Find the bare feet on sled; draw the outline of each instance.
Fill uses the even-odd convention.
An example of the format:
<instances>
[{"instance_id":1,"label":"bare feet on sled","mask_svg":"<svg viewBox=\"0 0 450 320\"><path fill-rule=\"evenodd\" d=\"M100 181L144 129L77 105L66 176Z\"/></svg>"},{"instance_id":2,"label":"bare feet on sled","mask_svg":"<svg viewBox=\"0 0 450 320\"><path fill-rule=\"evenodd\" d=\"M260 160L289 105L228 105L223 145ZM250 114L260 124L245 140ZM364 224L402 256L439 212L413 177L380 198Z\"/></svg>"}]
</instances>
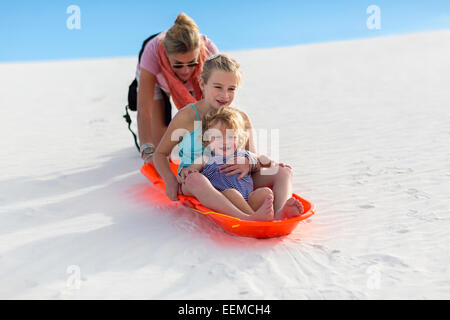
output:
<instances>
[{"instance_id":1,"label":"bare feet on sled","mask_svg":"<svg viewBox=\"0 0 450 320\"><path fill-rule=\"evenodd\" d=\"M270 221L274 219L273 199L273 195L271 194L266 197L266 198L260 208L253 214L249 216L249 220L260 221Z\"/></svg>"},{"instance_id":2,"label":"bare feet on sled","mask_svg":"<svg viewBox=\"0 0 450 320\"><path fill-rule=\"evenodd\" d=\"M287 219L299 216L304 210L302 205L300 201L293 197L290 197L292 198L288 199L282 208L278 210L275 214L275 220L280 220Z\"/></svg>"}]
</instances>

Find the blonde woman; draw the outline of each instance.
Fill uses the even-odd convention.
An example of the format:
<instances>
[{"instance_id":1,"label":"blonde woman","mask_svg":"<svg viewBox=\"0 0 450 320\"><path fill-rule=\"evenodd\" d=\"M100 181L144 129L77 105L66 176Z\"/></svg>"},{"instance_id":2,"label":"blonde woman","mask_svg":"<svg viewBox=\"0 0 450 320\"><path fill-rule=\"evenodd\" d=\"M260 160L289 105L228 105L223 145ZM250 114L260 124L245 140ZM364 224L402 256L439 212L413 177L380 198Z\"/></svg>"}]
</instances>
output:
<instances>
[{"instance_id":1,"label":"blonde woman","mask_svg":"<svg viewBox=\"0 0 450 320\"><path fill-rule=\"evenodd\" d=\"M201 35L197 26L193 20L184 13L180 13L177 17L173 26L169 29L151 38L144 47L140 62L137 69L138 88L137 117L138 133L141 156L144 162L150 162L154 151L171 120L171 109L170 100L163 98L170 96L179 110L190 103L194 103L202 98L202 93L198 82L198 78L202 71L204 61L210 56L218 52L217 47L205 35Z\"/></svg>"}]
</instances>

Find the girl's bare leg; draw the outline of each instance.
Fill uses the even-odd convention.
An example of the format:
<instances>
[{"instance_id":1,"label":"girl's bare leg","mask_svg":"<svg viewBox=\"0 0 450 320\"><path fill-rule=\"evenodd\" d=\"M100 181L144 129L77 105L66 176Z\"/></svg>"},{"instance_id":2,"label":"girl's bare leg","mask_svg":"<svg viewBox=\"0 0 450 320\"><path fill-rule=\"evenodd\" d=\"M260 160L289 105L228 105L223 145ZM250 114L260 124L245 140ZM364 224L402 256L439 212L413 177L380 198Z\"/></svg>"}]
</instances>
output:
<instances>
[{"instance_id":1,"label":"girl's bare leg","mask_svg":"<svg viewBox=\"0 0 450 320\"><path fill-rule=\"evenodd\" d=\"M248 199L248 204L251 208L254 211L261 207L267 197L267 196L271 195L273 198L273 193L271 189L267 187L261 187L263 188L258 188L250 193Z\"/></svg>"},{"instance_id":2,"label":"girl's bare leg","mask_svg":"<svg viewBox=\"0 0 450 320\"><path fill-rule=\"evenodd\" d=\"M254 215L250 216L237 207L223 194L212 186L209 180L199 172L195 172L190 174L186 177L185 182L182 186L182 194L194 196L205 206L215 211L223 213L244 220L269 220L268 217L273 220L273 208L272 204L273 198L266 199L265 206L262 206Z\"/></svg>"},{"instance_id":3,"label":"girl's bare leg","mask_svg":"<svg viewBox=\"0 0 450 320\"><path fill-rule=\"evenodd\" d=\"M235 189L227 189L220 192L232 203L238 208L249 216L255 213L256 210L253 210L251 206L245 200L241 193Z\"/></svg>"},{"instance_id":4,"label":"girl's bare leg","mask_svg":"<svg viewBox=\"0 0 450 320\"><path fill-rule=\"evenodd\" d=\"M269 198L273 200L273 194L270 188L259 188L250 193L248 199L248 203L244 198L240 192L235 189L228 189L221 192L237 207L244 212L250 215L251 220L256 220L255 218L258 214L258 209L268 207L265 204L266 199ZM268 213L263 213L264 219L260 220L273 220L273 212Z\"/></svg>"},{"instance_id":5,"label":"girl's bare leg","mask_svg":"<svg viewBox=\"0 0 450 320\"><path fill-rule=\"evenodd\" d=\"M257 200L259 203L257 207L252 207L244 198L240 192L235 189L228 189L221 192L233 203L233 204L241 210L249 215L249 220L261 221L272 220L274 219L273 204L273 194L268 192L258 192L259 196ZM253 192L249 196L249 201L251 196Z\"/></svg>"},{"instance_id":6,"label":"girl's bare leg","mask_svg":"<svg viewBox=\"0 0 450 320\"><path fill-rule=\"evenodd\" d=\"M263 169L259 172L254 173L252 176L255 188L267 187L272 185L272 188L274 196L274 209L275 215L274 219L277 220L294 217L300 215L303 210L303 208L300 201L292 197L292 170L289 168L280 166L275 174L264 174L264 170L274 170L272 169Z\"/></svg>"}]
</instances>

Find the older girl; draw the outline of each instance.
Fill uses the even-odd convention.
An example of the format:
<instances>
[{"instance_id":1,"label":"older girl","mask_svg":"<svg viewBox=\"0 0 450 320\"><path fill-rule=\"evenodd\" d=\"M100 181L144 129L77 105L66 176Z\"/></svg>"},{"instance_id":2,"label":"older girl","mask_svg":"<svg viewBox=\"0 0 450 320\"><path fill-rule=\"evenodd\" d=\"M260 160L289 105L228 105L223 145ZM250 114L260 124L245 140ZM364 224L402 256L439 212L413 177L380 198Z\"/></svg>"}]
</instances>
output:
<instances>
[{"instance_id":1,"label":"older girl","mask_svg":"<svg viewBox=\"0 0 450 320\"><path fill-rule=\"evenodd\" d=\"M189 166L203 154L202 133L200 122L209 111L218 109L223 106L229 106L232 102L240 81L240 66L236 61L223 54L219 54L211 57L205 62L199 83L205 98L180 110L171 122L155 152L153 159L155 167L165 182L167 196L174 201L178 200L177 196L180 190L179 179L171 172L168 159L174 147L179 143L181 162L179 168L179 174L182 185L181 190L183 194L195 196L202 204L218 212L223 212L242 219L249 219L248 215L231 202L228 198L215 188L205 176L198 172L189 172ZM255 188L273 186L273 203L269 196L264 200L270 203L270 209L263 205L264 211L256 212L256 217L265 220L273 214L275 219L297 214L302 210L301 203L292 196L292 175L290 166L280 164L276 173L267 175L262 172L264 164L260 156L258 160L258 166L252 166L247 158L238 157L230 164L225 164L220 167L223 174L230 175L239 173L242 177L252 170L253 183ZM244 119L246 131L251 133L244 149L256 153L251 122L245 112L236 109Z\"/></svg>"}]
</instances>

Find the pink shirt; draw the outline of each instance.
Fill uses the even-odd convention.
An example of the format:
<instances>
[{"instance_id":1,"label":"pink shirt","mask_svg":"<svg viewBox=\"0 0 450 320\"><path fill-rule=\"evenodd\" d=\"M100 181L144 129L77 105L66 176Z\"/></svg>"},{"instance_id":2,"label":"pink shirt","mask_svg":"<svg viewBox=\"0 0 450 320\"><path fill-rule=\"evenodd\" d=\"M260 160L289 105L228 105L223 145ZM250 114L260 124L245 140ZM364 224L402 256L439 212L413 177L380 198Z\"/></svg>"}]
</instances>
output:
<instances>
[{"instance_id":1,"label":"pink shirt","mask_svg":"<svg viewBox=\"0 0 450 320\"><path fill-rule=\"evenodd\" d=\"M141 57L140 66L138 63L138 69L142 68L150 72L156 76L156 84L167 93L170 91L158 61L157 51L159 39L163 38L166 32L166 30L154 38L149 41L146 45L143 53ZM205 36L206 35L201 35L207 48L211 55L216 54L219 52L217 48L212 41ZM188 90L192 90L190 82L186 82L186 86Z\"/></svg>"}]
</instances>

